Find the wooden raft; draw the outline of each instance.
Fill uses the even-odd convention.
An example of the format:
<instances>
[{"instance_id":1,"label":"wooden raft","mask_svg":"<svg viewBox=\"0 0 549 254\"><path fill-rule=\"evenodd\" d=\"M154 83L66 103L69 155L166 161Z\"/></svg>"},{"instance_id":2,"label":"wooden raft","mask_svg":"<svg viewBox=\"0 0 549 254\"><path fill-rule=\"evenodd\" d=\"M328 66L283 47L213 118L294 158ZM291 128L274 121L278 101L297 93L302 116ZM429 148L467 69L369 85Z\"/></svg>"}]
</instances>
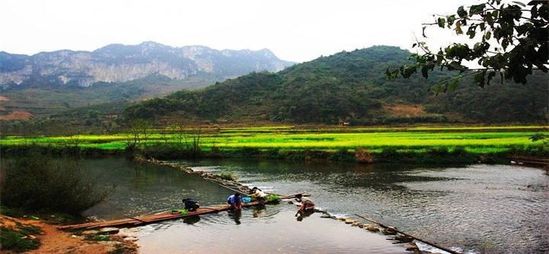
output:
<instances>
[{"instance_id":1,"label":"wooden raft","mask_svg":"<svg viewBox=\"0 0 549 254\"><path fill-rule=\"evenodd\" d=\"M181 215L180 213L164 212L156 214L146 215L115 220L94 222L79 224L60 226L57 229L66 230L87 230L108 227L116 227L120 228L125 227L135 227L163 221L180 219L189 217L226 211L230 209L230 205L225 204L211 206L198 208L196 211L191 211L186 215ZM243 203L242 207L251 207L261 205L261 203L256 201L248 203ZM282 196L281 199L288 199L295 198L296 194L292 195ZM268 202L263 204L269 204Z\"/></svg>"}]
</instances>

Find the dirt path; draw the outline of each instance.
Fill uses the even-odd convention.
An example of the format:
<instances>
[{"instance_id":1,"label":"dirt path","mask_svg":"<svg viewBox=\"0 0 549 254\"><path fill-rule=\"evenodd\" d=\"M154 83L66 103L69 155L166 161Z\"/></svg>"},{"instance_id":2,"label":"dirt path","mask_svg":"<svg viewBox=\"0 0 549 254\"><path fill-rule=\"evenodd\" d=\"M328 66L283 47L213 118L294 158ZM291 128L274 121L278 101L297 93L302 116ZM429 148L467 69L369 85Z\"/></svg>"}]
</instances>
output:
<instances>
[{"instance_id":1,"label":"dirt path","mask_svg":"<svg viewBox=\"0 0 549 254\"><path fill-rule=\"evenodd\" d=\"M97 241L85 240L83 236L77 236L57 229L56 226L48 224L38 220L27 220L14 218L2 215L0 215L0 225L10 228L13 228L16 224L18 222L24 225L32 225L41 228L42 234L36 236L40 242L40 248L26 253L73 253L84 254L107 253L117 252L118 253L137 253L137 247L134 243L127 241L123 241L122 239L115 236L111 237L111 241ZM0 253L10 253L12 252L0 250Z\"/></svg>"}]
</instances>

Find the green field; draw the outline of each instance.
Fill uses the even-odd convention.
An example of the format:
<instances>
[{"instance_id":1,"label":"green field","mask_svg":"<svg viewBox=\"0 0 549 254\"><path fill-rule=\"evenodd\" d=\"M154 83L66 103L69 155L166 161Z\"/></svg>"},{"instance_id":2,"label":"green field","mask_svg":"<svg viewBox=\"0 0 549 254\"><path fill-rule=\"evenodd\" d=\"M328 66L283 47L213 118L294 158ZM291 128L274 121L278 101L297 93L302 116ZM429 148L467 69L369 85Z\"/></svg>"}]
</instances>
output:
<instances>
[{"instance_id":1,"label":"green field","mask_svg":"<svg viewBox=\"0 0 549 254\"><path fill-rule=\"evenodd\" d=\"M399 128L375 127L370 128L360 127L318 127L271 126L267 127L247 127L187 129L179 133L172 130L149 130L149 134L139 142L142 146L158 144L183 145L199 135L201 148L207 151L214 147L226 151L248 148L254 148L262 150L270 150L274 149L292 151L310 150L325 151L334 151L344 149L353 150L357 148L365 148L374 153L383 151L388 148L409 152L423 152L434 149L444 148L451 151L458 147L472 153L493 153L504 152L511 149L528 150L549 150L548 139L533 141L529 138L536 134L549 136L549 126L494 126L484 127L480 126L458 127L421 127ZM74 145L84 148L95 148L109 150L123 150L133 136L129 132L110 135L41 136L37 137L18 137L14 136L4 137L0 140L0 145L5 146L29 145L33 144L61 146ZM200 135L196 134L199 130Z\"/></svg>"}]
</instances>

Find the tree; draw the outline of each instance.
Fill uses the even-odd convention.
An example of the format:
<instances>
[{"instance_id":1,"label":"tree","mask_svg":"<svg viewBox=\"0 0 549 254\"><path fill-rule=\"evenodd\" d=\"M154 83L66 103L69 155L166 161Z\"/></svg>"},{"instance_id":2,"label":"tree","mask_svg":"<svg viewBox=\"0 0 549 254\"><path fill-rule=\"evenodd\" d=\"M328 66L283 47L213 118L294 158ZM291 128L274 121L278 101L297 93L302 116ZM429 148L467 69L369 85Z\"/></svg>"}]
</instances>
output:
<instances>
[{"instance_id":1,"label":"tree","mask_svg":"<svg viewBox=\"0 0 549 254\"><path fill-rule=\"evenodd\" d=\"M508 3L501 0L486 0L485 3L474 5L468 7L460 6L455 14L444 16L435 16L435 22L426 24L423 28L423 37L427 38L425 31L428 26L437 26L443 29L453 29L457 35L466 36L475 44L461 43L452 43L444 48L440 48L436 53L429 48L426 42L417 42L413 44L413 48L419 48L421 54L412 54L413 63L401 66L396 69L387 69L386 74L389 78L395 78L401 76L407 78L419 71L425 79L437 66L442 70L459 71L460 75L442 82L437 88L445 91L456 87L461 77L473 74L475 83L481 87L488 85L495 76L499 74L501 84L504 79L524 84L527 82L527 76L532 74L534 70L548 71L549 64L548 60L549 50L548 40L549 0L533 0L526 4L516 1ZM467 61L476 61L481 68L472 69L465 65Z\"/></svg>"},{"instance_id":2,"label":"tree","mask_svg":"<svg viewBox=\"0 0 549 254\"><path fill-rule=\"evenodd\" d=\"M141 119L136 119L132 121L131 122L128 129L128 130L131 136L132 137L127 140L126 141L127 145L127 149L132 150L137 148L141 143L146 141L148 139L150 132L152 128L152 123L149 121Z\"/></svg>"}]
</instances>

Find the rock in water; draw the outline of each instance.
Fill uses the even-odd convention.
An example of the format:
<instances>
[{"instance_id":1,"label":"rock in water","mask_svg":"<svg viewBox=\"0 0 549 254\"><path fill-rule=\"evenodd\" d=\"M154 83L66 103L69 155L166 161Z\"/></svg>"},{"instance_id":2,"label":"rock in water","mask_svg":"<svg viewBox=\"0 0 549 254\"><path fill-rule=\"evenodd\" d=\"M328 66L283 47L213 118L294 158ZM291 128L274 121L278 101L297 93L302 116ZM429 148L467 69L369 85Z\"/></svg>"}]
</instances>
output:
<instances>
[{"instance_id":1,"label":"rock in water","mask_svg":"<svg viewBox=\"0 0 549 254\"><path fill-rule=\"evenodd\" d=\"M365 227L368 231L373 232L379 232L379 228L372 224L369 224L365 225Z\"/></svg>"},{"instance_id":2,"label":"rock in water","mask_svg":"<svg viewBox=\"0 0 549 254\"><path fill-rule=\"evenodd\" d=\"M355 221L351 219L346 219L344 220L345 224L353 224Z\"/></svg>"}]
</instances>

